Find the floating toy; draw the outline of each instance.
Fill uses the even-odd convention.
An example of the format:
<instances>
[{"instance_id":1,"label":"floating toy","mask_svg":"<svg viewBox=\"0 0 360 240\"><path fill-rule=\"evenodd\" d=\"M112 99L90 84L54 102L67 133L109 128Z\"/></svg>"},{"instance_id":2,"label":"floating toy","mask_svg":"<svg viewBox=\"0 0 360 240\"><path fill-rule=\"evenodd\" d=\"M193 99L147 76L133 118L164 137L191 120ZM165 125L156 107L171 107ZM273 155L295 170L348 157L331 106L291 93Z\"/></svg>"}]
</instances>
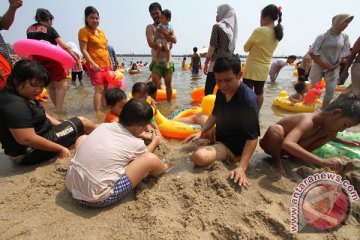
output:
<instances>
[{"instance_id":1,"label":"floating toy","mask_svg":"<svg viewBox=\"0 0 360 240\"><path fill-rule=\"evenodd\" d=\"M195 88L191 93L191 97L194 102L201 102L202 98L205 96L205 87L201 87L199 88Z\"/></svg>"},{"instance_id":2,"label":"floating toy","mask_svg":"<svg viewBox=\"0 0 360 240\"><path fill-rule=\"evenodd\" d=\"M160 89L157 89L156 98L156 100L167 100L166 89L166 88L162 86ZM176 89L173 88L172 91L172 98L175 98L177 93Z\"/></svg>"},{"instance_id":3,"label":"floating toy","mask_svg":"<svg viewBox=\"0 0 360 240\"><path fill-rule=\"evenodd\" d=\"M60 46L51 44L50 42L31 39L23 39L25 40L20 40L14 43L13 48L15 53L19 56L23 58L27 58L31 59L35 55L45 57L61 63L65 71L70 69L74 66L75 62L71 55L62 48Z\"/></svg>"},{"instance_id":4,"label":"floating toy","mask_svg":"<svg viewBox=\"0 0 360 240\"><path fill-rule=\"evenodd\" d=\"M180 139L183 139L191 135L200 131L201 127L200 125L190 124L174 121L176 120L171 120L162 115L158 109L155 115L155 120L158 126L161 133L164 137Z\"/></svg>"},{"instance_id":5,"label":"floating toy","mask_svg":"<svg viewBox=\"0 0 360 240\"><path fill-rule=\"evenodd\" d=\"M40 101L44 101L46 97L47 91L46 87L45 89L44 87L42 91L37 97L36 95L35 100Z\"/></svg>"},{"instance_id":6,"label":"floating toy","mask_svg":"<svg viewBox=\"0 0 360 240\"><path fill-rule=\"evenodd\" d=\"M191 116L196 114L202 112L202 108L197 106L186 106L180 109L176 112L168 116L169 119L171 120L175 119L180 118Z\"/></svg>"},{"instance_id":7,"label":"floating toy","mask_svg":"<svg viewBox=\"0 0 360 240\"><path fill-rule=\"evenodd\" d=\"M182 66L182 70L189 70L190 68L190 64L185 63L183 67Z\"/></svg>"},{"instance_id":8,"label":"floating toy","mask_svg":"<svg viewBox=\"0 0 360 240\"><path fill-rule=\"evenodd\" d=\"M350 147L337 142L330 141L330 142L317 149L313 151L314 154L322 158L342 157L343 156L347 157L347 158L359 160L360 158L360 149L356 147ZM345 131L343 132L339 132L337 136L342 139L349 140L353 140L360 141L360 133L353 133Z\"/></svg>"},{"instance_id":9,"label":"floating toy","mask_svg":"<svg viewBox=\"0 0 360 240\"><path fill-rule=\"evenodd\" d=\"M216 98L216 95L210 94L212 95L208 95L203 98L201 103L202 113L208 116L210 116L212 113L214 106Z\"/></svg>"},{"instance_id":10,"label":"floating toy","mask_svg":"<svg viewBox=\"0 0 360 240\"><path fill-rule=\"evenodd\" d=\"M0 78L0 89L4 88L5 87L7 83L7 79L10 74L11 70L11 67L9 63L6 58L2 55L0 53L0 67L2 74L2 76L4 77Z\"/></svg>"},{"instance_id":11,"label":"floating toy","mask_svg":"<svg viewBox=\"0 0 360 240\"><path fill-rule=\"evenodd\" d=\"M141 70L140 69L134 70L130 69L129 71L128 69L128 73L131 75L140 74L141 72Z\"/></svg>"},{"instance_id":12,"label":"floating toy","mask_svg":"<svg viewBox=\"0 0 360 240\"><path fill-rule=\"evenodd\" d=\"M124 75L119 71L114 71L108 70L110 71L105 71L103 74L104 78L106 79L109 84L108 88L114 87L119 88L125 92L126 90L126 79Z\"/></svg>"},{"instance_id":13,"label":"floating toy","mask_svg":"<svg viewBox=\"0 0 360 240\"><path fill-rule=\"evenodd\" d=\"M313 88L308 91L304 97L303 103L306 105L311 105L315 103L317 99L319 99L322 93L322 90L318 87L314 88Z\"/></svg>"},{"instance_id":14,"label":"floating toy","mask_svg":"<svg viewBox=\"0 0 360 240\"><path fill-rule=\"evenodd\" d=\"M273 105L277 106L285 110L287 110L293 112L313 112L315 109L317 104L321 104L321 100L320 99L316 99L315 103L307 105L306 105L302 103L296 103L292 102L288 99L288 95L286 91L280 91L279 95L273 101Z\"/></svg>"}]
</instances>

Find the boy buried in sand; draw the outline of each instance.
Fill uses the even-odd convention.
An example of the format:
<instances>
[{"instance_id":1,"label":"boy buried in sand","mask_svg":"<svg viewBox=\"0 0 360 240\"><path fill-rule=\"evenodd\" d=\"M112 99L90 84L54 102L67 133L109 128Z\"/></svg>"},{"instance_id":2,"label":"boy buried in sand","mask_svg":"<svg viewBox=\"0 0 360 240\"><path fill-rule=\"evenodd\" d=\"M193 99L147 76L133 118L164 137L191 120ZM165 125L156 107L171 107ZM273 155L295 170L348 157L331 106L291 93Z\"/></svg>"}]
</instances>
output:
<instances>
[{"instance_id":1,"label":"boy buried in sand","mask_svg":"<svg viewBox=\"0 0 360 240\"><path fill-rule=\"evenodd\" d=\"M89 136L79 139L76 143L76 155L71 161L66 177L65 184L67 188L71 193L76 202L83 206L98 207L106 207L119 201L131 192L134 187L139 184L142 179L149 174L155 176L159 176L168 169L168 165L162 162L157 156L152 153L160 141L160 137L153 134L151 143L146 147L143 140L139 139L153 116L153 111L149 104L142 100L138 99L132 99L125 104L119 116L119 123L104 123L97 127Z\"/></svg>"},{"instance_id":2,"label":"boy buried in sand","mask_svg":"<svg viewBox=\"0 0 360 240\"><path fill-rule=\"evenodd\" d=\"M112 88L105 90L105 94L104 92L106 103L109 109L109 111L105 118L104 122L107 123L114 122L118 122L119 120L119 116L121 112L123 107L126 103L127 101L127 97L125 93L120 89L116 88Z\"/></svg>"},{"instance_id":3,"label":"boy buried in sand","mask_svg":"<svg viewBox=\"0 0 360 240\"><path fill-rule=\"evenodd\" d=\"M284 118L277 123L269 127L263 138L260 141L260 146L267 154L271 155L274 168L282 174L285 174L281 160L281 157L287 155L310 163L319 165L324 167L328 167L335 171L340 172L344 169L345 165L341 158L332 158L322 159L310 152L320 147L330 141L335 141L352 146L360 146L360 143L356 141L348 141L337 138L337 133L360 123L360 97L352 95L339 98L334 101L322 112L310 113L303 113L297 114Z\"/></svg>"},{"instance_id":4,"label":"boy buried in sand","mask_svg":"<svg viewBox=\"0 0 360 240\"><path fill-rule=\"evenodd\" d=\"M171 55L170 51L171 47L169 42L157 31L157 35L158 37L156 40L157 47L156 51L157 63L158 65L160 61L160 54L162 50L165 51L166 57L166 66L169 70L170 66L170 55ZM173 28L169 23L171 20L171 11L166 9L162 11L160 19L161 23L156 27L157 30L162 28L166 30L169 33L173 34Z\"/></svg>"}]
</instances>

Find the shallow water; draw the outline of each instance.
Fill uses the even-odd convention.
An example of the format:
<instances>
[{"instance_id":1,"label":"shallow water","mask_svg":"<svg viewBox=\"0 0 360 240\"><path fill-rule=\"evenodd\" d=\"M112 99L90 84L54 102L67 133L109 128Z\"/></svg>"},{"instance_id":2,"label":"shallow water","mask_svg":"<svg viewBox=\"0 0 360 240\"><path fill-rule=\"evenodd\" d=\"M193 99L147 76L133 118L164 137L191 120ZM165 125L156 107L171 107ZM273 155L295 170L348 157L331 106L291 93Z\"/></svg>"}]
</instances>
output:
<instances>
[{"instance_id":1,"label":"shallow water","mask_svg":"<svg viewBox=\"0 0 360 240\"><path fill-rule=\"evenodd\" d=\"M77 82L77 86L72 85L69 80L69 88L66 95L64 107L66 114L60 115L55 114L53 105L49 99L44 105L48 113L60 119L66 119L76 115L80 115L86 117L96 123L101 123L103 119L95 116L93 108L93 88L86 74L85 73L82 86ZM272 101L278 94L280 90L286 90L290 94L294 91L292 86L296 79L293 75L294 66L285 66L280 72L275 84L265 83L265 99L264 104L260 112L260 125L261 135L264 134L268 126L276 122L285 116L293 113L288 112L272 106ZM190 94L193 88L204 86L206 75L202 73L196 76L192 76L189 70L185 71L181 69L181 64L182 58L175 58L174 61L176 70L173 76L172 86L177 90L177 95L170 105L165 101L158 101L157 106L162 113L167 116L184 106L191 105L192 101ZM188 161L190 156L189 152L194 149L197 145L190 145L186 146L181 144L180 140L168 139L167 142L172 152L166 158L175 159L187 159L177 166L184 170L192 171L193 164ZM132 85L137 82L142 81L146 81L150 74L148 67L142 67L142 74L132 75L126 73L127 85L127 92L131 91ZM126 67L130 65L130 61L135 61L150 62L151 58L121 58L120 62L125 62ZM11 168L12 164L6 163L1 159L0 164L0 168ZM171 172L178 172L176 169ZM3 154L1 158L6 158Z\"/></svg>"}]
</instances>

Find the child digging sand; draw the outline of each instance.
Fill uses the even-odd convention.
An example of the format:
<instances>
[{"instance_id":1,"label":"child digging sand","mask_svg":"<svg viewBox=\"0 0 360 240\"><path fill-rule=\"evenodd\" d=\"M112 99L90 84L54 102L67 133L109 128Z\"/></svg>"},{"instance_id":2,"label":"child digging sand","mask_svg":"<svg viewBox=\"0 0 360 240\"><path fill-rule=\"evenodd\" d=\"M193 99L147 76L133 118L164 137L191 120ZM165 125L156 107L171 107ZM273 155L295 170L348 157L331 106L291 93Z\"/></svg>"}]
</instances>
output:
<instances>
[{"instance_id":1,"label":"child digging sand","mask_svg":"<svg viewBox=\"0 0 360 240\"><path fill-rule=\"evenodd\" d=\"M149 104L142 100L138 99L132 99L125 104L120 114L119 123L105 123L100 125L86 138L79 139L76 144L76 156L71 160L65 183L67 189L71 192L73 197L77 203L84 206L97 207L105 207L113 204L119 201L131 192L132 189L138 185L143 178L149 174L153 176L159 176L168 169L168 165L162 162L156 155L152 153L161 140L154 132L151 143L146 147L143 141L138 138L143 132L153 116L153 111Z\"/></svg>"},{"instance_id":2,"label":"child digging sand","mask_svg":"<svg viewBox=\"0 0 360 240\"><path fill-rule=\"evenodd\" d=\"M104 94L105 96L106 103L109 109L109 111L105 118L104 122L107 123L114 122L118 122L119 120L119 116L121 112L123 107L126 103L127 101L127 97L125 93L120 89L116 88L111 88L106 90Z\"/></svg>"},{"instance_id":3,"label":"child digging sand","mask_svg":"<svg viewBox=\"0 0 360 240\"><path fill-rule=\"evenodd\" d=\"M343 171L344 164L341 158L332 158L322 159L310 152L320 147L330 141L337 141L341 143L353 146L360 146L359 142L353 141L348 141L337 138L337 133L346 129L357 125L360 121L360 97L352 95L342 97L337 99L333 102L322 112L310 113L301 113L284 118L275 124L269 127L263 138L260 141L260 146L267 154L271 155L274 168L281 174L285 174L282 163L281 157L285 155L302 160L306 162L330 168L338 172Z\"/></svg>"}]
</instances>

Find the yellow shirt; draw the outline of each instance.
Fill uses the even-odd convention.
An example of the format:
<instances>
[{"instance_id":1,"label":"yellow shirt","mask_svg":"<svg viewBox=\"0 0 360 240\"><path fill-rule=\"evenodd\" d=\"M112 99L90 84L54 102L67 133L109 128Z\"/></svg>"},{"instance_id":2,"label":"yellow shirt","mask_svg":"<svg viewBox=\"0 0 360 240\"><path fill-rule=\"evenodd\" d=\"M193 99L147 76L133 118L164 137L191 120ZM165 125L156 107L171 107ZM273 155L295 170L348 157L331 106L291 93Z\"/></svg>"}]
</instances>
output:
<instances>
[{"instance_id":1,"label":"yellow shirt","mask_svg":"<svg viewBox=\"0 0 360 240\"><path fill-rule=\"evenodd\" d=\"M87 27L83 27L85 28L80 29L78 33L78 37L79 41L82 41L87 43L87 50L92 60L102 68L109 67L111 66L109 55L107 48L107 45L108 41L103 31L99 29L97 29L97 34L96 34L91 30Z\"/></svg>"},{"instance_id":2,"label":"yellow shirt","mask_svg":"<svg viewBox=\"0 0 360 240\"><path fill-rule=\"evenodd\" d=\"M244 51L249 53L246 62L243 78L249 79L257 81L266 81L270 69L273 52L274 52L278 44L278 41L275 37L275 33L273 29L266 26L256 28L244 46Z\"/></svg>"}]
</instances>

